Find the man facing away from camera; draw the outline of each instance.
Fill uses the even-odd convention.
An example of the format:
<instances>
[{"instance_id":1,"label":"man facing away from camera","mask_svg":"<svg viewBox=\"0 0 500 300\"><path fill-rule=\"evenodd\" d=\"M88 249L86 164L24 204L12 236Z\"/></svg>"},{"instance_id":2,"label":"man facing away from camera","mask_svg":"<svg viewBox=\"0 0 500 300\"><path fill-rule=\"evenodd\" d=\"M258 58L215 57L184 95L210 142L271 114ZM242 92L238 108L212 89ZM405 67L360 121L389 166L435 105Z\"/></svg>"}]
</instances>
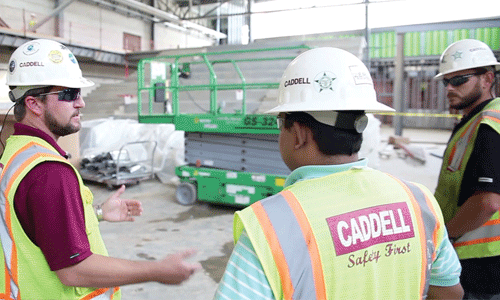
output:
<instances>
[{"instance_id":1,"label":"man facing away from camera","mask_svg":"<svg viewBox=\"0 0 500 300\"><path fill-rule=\"evenodd\" d=\"M214 299L461 299L463 291L459 282L460 266L457 256L448 238L441 211L431 192L420 184L403 181L390 175L367 167L367 160L358 156L367 119L366 112L394 111L377 101L372 79L366 67L358 58L344 50L326 47L306 51L293 60L284 72L279 88L278 105L268 112L277 114L280 128L279 146L282 159L292 172L287 178L282 192L257 202L234 215L234 234L235 246Z\"/></svg>"}]
</instances>

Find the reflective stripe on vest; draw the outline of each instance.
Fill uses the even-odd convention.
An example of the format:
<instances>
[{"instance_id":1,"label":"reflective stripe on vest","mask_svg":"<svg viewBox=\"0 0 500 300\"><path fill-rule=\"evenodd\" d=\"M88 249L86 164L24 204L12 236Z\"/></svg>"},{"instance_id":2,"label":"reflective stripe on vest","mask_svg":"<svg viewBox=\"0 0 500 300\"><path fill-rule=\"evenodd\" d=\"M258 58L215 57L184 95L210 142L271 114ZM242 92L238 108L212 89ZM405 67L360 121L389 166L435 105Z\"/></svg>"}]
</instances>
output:
<instances>
[{"instance_id":1,"label":"reflective stripe on vest","mask_svg":"<svg viewBox=\"0 0 500 300\"><path fill-rule=\"evenodd\" d=\"M323 271L320 262L319 252L316 240L312 233L312 231L303 211L294 195L290 191L286 190L269 198L269 199L276 198L277 200L258 202L253 206L254 212L258 218L261 225L265 230L266 238L273 252L275 261L279 272L283 290L284 299L326 299L326 293L323 278ZM274 255L277 252L281 253L281 256ZM286 226L291 223L294 225ZM283 220L289 220L284 223ZM297 232L300 227L301 231ZM308 232L312 234L304 234Z\"/></svg>"},{"instance_id":2,"label":"reflective stripe on vest","mask_svg":"<svg viewBox=\"0 0 500 300\"><path fill-rule=\"evenodd\" d=\"M116 293L120 288L118 287L113 288L115 289L109 288L107 288L99 289L88 295L80 299L81 300L91 300L89 299L96 300L112 300L115 292Z\"/></svg>"},{"instance_id":3,"label":"reflective stripe on vest","mask_svg":"<svg viewBox=\"0 0 500 300\"><path fill-rule=\"evenodd\" d=\"M16 299L20 296L19 294L18 273L17 254L12 232L10 212L11 211L9 202L7 200L8 195L12 186L12 180L16 178L23 167L30 164L36 158L44 155L57 157L58 160L61 158L52 151L34 143L29 143L14 154L2 172L2 177L0 183L0 190L5 191L0 195L0 210L3 226L0 226L0 237L5 259L5 283L7 292L12 298ZM37 156L32 156L36 153L40 154Z\"/></svg>"},{"instance_id":4,"label":"reflective stripe on vest","mask_svg":"<svg viewBox=\"0 0 500 300\"><path fill-rule=\"evenodd\" d=\"M323 271L317 242L306 216L298 200L292 192L286 190L268 198L269 201L260 201L251 206L262 228L270 248L280 276L284 299L327 299ZM429 287L429 278L431 266L435 256L437 237L439 226L436 213L425 194L415 185L397 180L406 191L410 199L418 220L419 231L424 233L421 238L422 272L420 293L421 299L426 295Z\"/></svg>"},{"instance_id":5,"label":"reflective stripe on vest","mask_svg":"<svg viewBox=\"0 0 500 300\"><path fill-rule=\"evenodd\" d=\"M500 111L496 110L486 110L481 112L474 122L472 122L462 134L452 149L448 162L448 166L447 169L452 172L454 172L460 169L468 146L477 128L483 119L491 119L495 121L500 123Z\"/></svg>"},{"instance_id":6,"label":"reflective stripe on vest","mask_svg":"<svg viewBox=\"0 0 500 300\"><path fill-rule=\"evenodd\" d=\"M464 246L500 241L500 221L497 217L497 219L487 221L487 222L480 227L472 231L466 233L457 240L453 245L456 248Z\"/></svg>"},{"instance_id":7,"label":"reflective stripe on vest","mask_svg":"<svg viewBox=\"0 0 500 300\"><path fill-rule=\"evenodd\" d=\"M448 162L449 162L448 170L453 172L460 169L468 146L478 127L484 119L490 119L500 124L500 111L491 109L481 112L479 115L467 128L462 134L453 148ZM500 240L500 221L497 216L484 224L479 228L473 231L466 233L454 243L455 248L464 246L491 242Z\"/></svg>"},{"instance_id":8,"label":"reflective stripe on vest","mask_svg":"<svg viewBox=\"0 0 500 300\"><path fill-rule=\"evenodd\" d=\"M429 288L429 282L431 267L436 255L437 243L437 237L439 229L439 224L437 221L437 214L426 195L422 191L419 187L409 182L402 181L394 177L405 189L410 199L417 217L420 219L417 223L419 227L419 232L425 232L425 241L421 239L422 270L425 270L425 274L420 274L426 278L421 278L421 298L424 299L424 297L427 293Z\"/></svg>"}]
</instances>

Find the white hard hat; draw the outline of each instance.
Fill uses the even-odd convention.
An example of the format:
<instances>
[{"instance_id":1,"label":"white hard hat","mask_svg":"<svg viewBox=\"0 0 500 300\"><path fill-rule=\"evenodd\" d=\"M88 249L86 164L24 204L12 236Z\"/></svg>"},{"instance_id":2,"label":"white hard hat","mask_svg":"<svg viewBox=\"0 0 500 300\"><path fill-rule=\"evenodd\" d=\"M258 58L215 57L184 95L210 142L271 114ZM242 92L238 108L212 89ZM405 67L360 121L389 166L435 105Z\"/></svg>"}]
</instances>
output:
<instances>
[{"instance_id":1,"label":"white hard hat","mask_svg":"<svg viewBox=\"0 0 500 300\"><path fill-rule=\"evenodd\" d=\"M377 101L372 79L368 70L362 61L352 54L344 50L330 47L322 47L309 50L296 57L288 66L284 72L279 87L278 106L266 112L268 113L291 112L339 111L356 110L368 112L389 111L395 110Z\"/></svg>"},{"instance_id":2,"label":"white hard hat","mask_svg":"<svg viewBox=\"0 0 500 300\"><path fill-rule=\"evenodd\" d=\"M91 86L95 84L82 76L82 72L75 57L67 47L55 41L44 39L37 39L26 43L17 48L11 56L9 63L9 71L6 78L6 85L18 87L11 91L11 98L16 100L23 96L26 91L33 88L48 86L58 86L74 88L81 88Z\"/></svg>"},{"instance_id":3,"label":"white hard hat","mask_svg":"<svg viewBox=\"0 0 500 300\"><path fill-rule=\"evenodd\" d=\"M465 39L456 42L447 47L440 58L439 73L435 77L435 79L441 79L444 75L458 71L489 66L495 66L496 70L500 70L500 64L496 59L490 47L484 43L480 41L472 39Z\"/></svg>"}]
</instances>

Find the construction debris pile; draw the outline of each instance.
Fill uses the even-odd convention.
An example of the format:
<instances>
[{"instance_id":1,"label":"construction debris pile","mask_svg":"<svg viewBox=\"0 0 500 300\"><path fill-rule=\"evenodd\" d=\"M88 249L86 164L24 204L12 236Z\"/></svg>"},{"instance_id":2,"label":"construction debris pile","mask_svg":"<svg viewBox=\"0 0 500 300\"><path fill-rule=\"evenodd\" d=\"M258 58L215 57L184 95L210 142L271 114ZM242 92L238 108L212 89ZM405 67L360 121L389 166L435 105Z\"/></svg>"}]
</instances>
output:
<instances>
[{"instance_id":1,"label":"construction debris pile","mask_svg":"<svg viewBox=\"0 0 500 300\"><path fill-rule=\"evenodd\" d=\"M131 161L126 152L119 154L118 151L102 153L91 158L85 158L81 160L80 167L81 167L80 171L82 179L106 184L109 188L119 186L123 184L127 185L136 184L143 180L152 178L154 174L151 165L143 162Z\"/></svg>"},{"instance_id":2,"label":"construction debris pile","mask_svg":"<svg viewBox=\"0 0 500 300\"><path fill-rule=\"evenodd\" d=\"M170 124L140 124L134 120L109 118L82 122L82 127L80 141L80 172L85 180L103 183L111 187L123 184L135 184L142 180L157 176L163 183L169 183L175 176L174 167L184 162L184 132L175 131L174 126Z\"/></svg>"}]
</instances>

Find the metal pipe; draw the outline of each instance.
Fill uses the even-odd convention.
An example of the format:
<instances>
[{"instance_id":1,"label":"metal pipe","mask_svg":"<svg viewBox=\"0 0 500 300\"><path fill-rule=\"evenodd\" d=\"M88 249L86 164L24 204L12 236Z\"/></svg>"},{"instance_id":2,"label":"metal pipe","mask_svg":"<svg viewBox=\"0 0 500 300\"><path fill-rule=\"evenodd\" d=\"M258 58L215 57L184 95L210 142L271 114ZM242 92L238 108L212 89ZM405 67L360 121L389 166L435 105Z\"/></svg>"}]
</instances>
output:
<instances>
[{"instance_id":1,"label":"metal pipe","mask_svg":"<svg viewBox=\"0 0 500 300\"><path fill-rule=\"evenodd\" d=\"M398 31L397 36L395 67L395 75L393 95L393 105L396 112L403 112L404 108L404 33ZM395 129L395 135L402 136L403 124L403 117L395 114L393 125Z\"/></svg>"},{"instance_id":2,"label":"metal pipe","mask_svg":"<svg viewBox=\"0 0 500 300\"><path fill-rule=\"evenodd\" d=\"M369 17L369 0L365 0L365 34L366 44L365 51L365 55L364 60L365 58L365 64L368 69L370 69L371 65L370 56L370 36Z\"/></svg>"},{"instance_id":3,"label":"metal pipe","mask_svg":"<svg viewBox=\"0 0 500 300\"><path fill-rule=\"evenodd\" d=\"M249 14L247 19L248 21L248 29L249 29L248 33L249 43L251 43L253 42L252 35L251 18L252 16L251 17L252 4L253 0L248 0L248 5L247 9Z\"/></svg>"},{"instance_id":4,"label":"metal pipe","mask_svg":"<svg viewBox=\"0 0 500 300\"><path fill-rule=\"evenodd\" d=\"M205 27L189 21L181 20L179 17L137 1L133 0L113 0L113 1L121 4L138 10L144 13L152 15L156 17L176 24L185 27L194 29L208 35L218 38L221 37L225 39L226 35L209 28ZM96 1L92 0L90 1Z\"/></svg>"},{"instance_id":5,"label":"metal pipe","mask_svg":"<svg viewBox=\"0 0 500 300\"><path fill-rule=\"evenodd\" d=\"M168 13L135 0L114 0L113 2L119 3L126 6L136 9L144 13L147 13L163 19L178 24L181 22L180 18L172 14Z\"/></svg>"}]
</instances>

